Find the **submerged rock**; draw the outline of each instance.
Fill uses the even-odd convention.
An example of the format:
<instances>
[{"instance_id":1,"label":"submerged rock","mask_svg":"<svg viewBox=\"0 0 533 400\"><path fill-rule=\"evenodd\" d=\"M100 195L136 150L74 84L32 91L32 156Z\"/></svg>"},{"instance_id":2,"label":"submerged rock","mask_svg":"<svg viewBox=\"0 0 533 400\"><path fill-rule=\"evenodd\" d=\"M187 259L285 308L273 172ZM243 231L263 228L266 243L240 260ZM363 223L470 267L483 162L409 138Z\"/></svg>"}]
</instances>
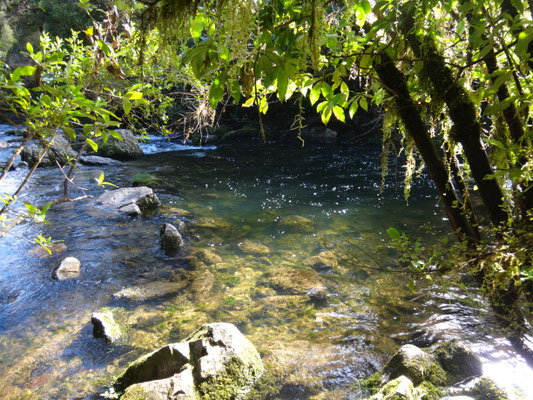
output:
<instances>
[{"instance_id":1,"label":"submerged rock","mask_svg":"<svg viewBox=\"0 0 533 400\"><path fill-rule=\"evenodd\" d=\"M52 279L63 280L78 277L80 273L81 262L77 258L73 257L66 257L61 263L60 265L55 268L52 272Z\"/></svg>"},{"instance_id":2,"label":"submerged rock","mask_svg":"<svg viewBox=\"0 0 533 400\"><path fill-rule=\"evenodd\" d=\"M222 262L222 258L213 252L209 250L205 249L203 249L194 253L194 254L199 260L203 262L207 265L213 265Z\"/></svg>"},{"instance_id":3,"label":"submerged rock","mask_svg":"<svg viewBox=\"0 0 533 400\"><path fill-rule=\"evenodd\" d=\"M183 289L188 285L188 281L173 282L159 281L154 281L144 284L136 285L121 290L113 295L116 298L124 298L136 301L141 301L168 295L178 292Z\"/></svg>"},{"instance_id":4,"label":"submerged rock","mask_svg":"<svg viewBox=\"0 0 533 400\"><path fill-rule=\"evenodd\" d=\"M311 293L315 294L326 289L326 285L318 273L311 269L274 268L266 272L260 279L260 284L268 286L276 290L279 294L296 295L305 295Z\"/></svg>"},{"instance_id":5,"label":"submerged rock","mask_svg":"<svg viewBox=\"0 0 533 400\"><path fill-rule=\"evenodd\" d=\"M195 300L204 302L209 300L210 294L214 287L215 283L215 277L213 273L204 268L194 272L191 278L191 282L188 288L192 295Z\"/></svg>"},{"instance_id":6,"label":"submerged rock","mask_svg":"<svg viewBox=\"0 0 533 400\"><path fill-rule=\"evenodd\" d=\"M104 338L108 344L114 344L121 338L122 334L120 327L115 320L113 314L111 310L102 310L102 311L93 313L91 316L91 322L93 326L93 336L96 338Z\"/></svg>"},{"instance_id":7,"label":"submerged rock","mask_svg":"<svg viewBox=\"0 0 533 400\"><path fill-rule=\"evenodd\" d=\"M292 215L281 218L279 223L281 228L286 231L290 233L310 233L314 232L315 228L315 223L310 219L302 216L296 215Z\"/></svg>"},{"instance_id":8,"label":"submerged rock","mask_svg":"<svg viewBox=\"0 0 533 400\"><path fill-rule=\"evenodd\" d=\"M243 242L239 243L239 245L238 245L242 252L253 255L259 256L263 255L267 255L270 253L270 249L266 246L259 243L248 240L244 240Z\"/></svg>"},{"instance_id":9,"label":"submerged rock","mask_svg":"<svg viewBox=\"0 0 533 400\"><path fill-rule=\"evenodd\" d=\"M303 261L303 265L310 267L314 269L320 269L325 267L329 268L338 266L337 255L332 251L324 251L315 256L313 256L308 258Z\"/></svg>"},{"instance_id":10,"label":"submerged rock","mask_svg":"<svg viewBox=\"0 0 533 400\"><path fill-rule=\"evenodd\" d=\"M46 248L42 246L38 246L30 250L28 253L41 258L48 258L56 254L61 253L67 250L67 246L65 244L61 243L54 243L47 245ZM48 248L50 251L49 253L47 250Z\"/></svg>"},{"instance_id":11,"label":"submerged rock","mask_svg":"<svg viewBox=\"0 0 533 400\"><path fill-rule=\"evenodd\" d=\"M138 173L134 175L132 185L135 187L140 186L144 186L153 187L161 185L163 182L163 180L153 174L145 172L141 172L143 173Z\"/></svg>"},{"instance_id":12,"label":"submerged rock","mask_svg":"<svg viewBox=\"0 0 533 400\"><path fill-rule=\"evenodd\" d=\"M139 145L136 137L131 131L124 129L119 129L115 131L120 134L123 140L119 140L111 136L109 136L107 141L104 143L102 138L95 140L98 145L98 149L95 154L99 156L107 157L119 160L124 160L133 159L145 154Z\"/></svg>"},{"instance_id":13,"label":"submerged rock","mask_svg":"<svg viewBox=\"0 0 533 400\"><path fill-rule=\"evenodd\" d=\"M117 189L106 192L99 196L96 200L97 203L120 212L130 213L134 213L137 209L144 214L157 207L160 205L159 200L153 191L153 190L147 187L132 187L126 188Z\"/></svg>"},{"instance_id":14,"label":"submerged rock","mask_svg":"<svg viewBox=\"0 0 533 400\"><path fill-rule=\"evenodd\" d=\"M177 228L173 225L168 223L161 226L160 231L160 240L161 246L166 255L171 257L177 255L181 250L184 244L183 239Z\"/></svg>"},{"instance_id":15,"label":"submerged rock","mask_svg":"<svg viewBox=\"0 0 533 400\"><path fill-rule=\"evenodd\" d=\"M174 399L202 400L206 399L219 400L242 400L251 387L259 378L263 372L263 366L257 350L239 331L234 325L227 323L214 323L205 325L188 337L186 341L167 345L133 362L115 381L114 387L117 392L124 392L122 400L145 399L169 400Z\"/></svg>"}]
</instances>

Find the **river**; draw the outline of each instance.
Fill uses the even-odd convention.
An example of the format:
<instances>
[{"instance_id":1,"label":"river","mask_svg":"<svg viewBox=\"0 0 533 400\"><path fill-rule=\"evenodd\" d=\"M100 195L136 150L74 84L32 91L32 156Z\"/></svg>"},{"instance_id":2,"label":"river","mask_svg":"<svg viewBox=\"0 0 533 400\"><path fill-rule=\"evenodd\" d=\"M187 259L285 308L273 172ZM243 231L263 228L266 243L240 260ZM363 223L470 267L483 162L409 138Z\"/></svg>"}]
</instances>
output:
<instances>
[{"instance_id":1,"label":"river","mask_svg":"<svg viewBox=\"0 0 533 400\"><path fill-rule=\"evenodd\" d=\"M112 188L99 188L93 179L104 171L105 180L121 187L131 186L136 173L151 173L163 180L154 189L163 205L153 217L131 219L96 207L92 198L51 208L47 216L50 225L21 223L0 239L0 399L100 399L110 379L136 357L169 342L182 340L203 323L219 321L232 322L257 346L268 369L256 398L289 399L362 399L358 380L378 370L402 344L430 345L440 340L461 339L483 359L484 372L498 381L520 389L529 400L533 394L527 383L532 381L533 373L510 347L498 329L478 291L466 281L448 276L437 282L418 282L412 294L407 276L394 271L392 254L382 255L377 264L359 253L372 266L365 268L342 259L315 268L327 288L327 296L311 303L306 296L280 295L264 285L263 275L271 269L306 269L310 258L326 251L341 251L336 246L349 239L368 254L388 240L385 230L390 227L412 234L426 235L423 226L438 234L448 233L448 224L428 177L415 178L408 206L392 173L382 194L379 144L312 145L253 144L238 147L227 145L203 147L185 146L156 139L143 145L146 156L111 167L82 167L76 182L92 197ZM208 269L215 282L205 293L180 290L164 295L132 299L115 295L126 288L178 281L191 272L186 259L166 258L158 243L160 225L178 219L187 223L185 257L205 248L222 258ZM120 312L127 325L126 340L112 347L92 337L90 314L104 306ZM41 205L61 194L62 179L57 169L39 169L15 209L23 209L22 199ZM50 278L50 271L66 256L76 257L83 263L80 277L59 282ZM40 254L32 240L38 234L63 244L67 250ZM18 168L0 182L0 192L11 193L28 169ZM3 124L0 128L0 142L14 139L4 133L11 128ZM246 251L246 243L265 246L259 251ZM0 162L6 160L12 149L0 149ZM303 221L303 229L286 221Z\"/></svg>"}]
</instances>

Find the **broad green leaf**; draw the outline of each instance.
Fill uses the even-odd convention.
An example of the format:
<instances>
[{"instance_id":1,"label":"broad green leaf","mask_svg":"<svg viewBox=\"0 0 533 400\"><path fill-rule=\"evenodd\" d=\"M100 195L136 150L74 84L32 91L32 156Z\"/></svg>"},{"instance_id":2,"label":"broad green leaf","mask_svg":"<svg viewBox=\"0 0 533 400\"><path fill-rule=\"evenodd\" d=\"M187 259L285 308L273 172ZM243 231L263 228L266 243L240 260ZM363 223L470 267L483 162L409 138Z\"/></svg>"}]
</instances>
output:
<instances>
[{"instance_id":1,"label":"broad green leaf","mask_svg":"<svg viewBox=\"0 0 533 400\"><path fill-rule=\"evenodd\" d=\"M320 97L321 91L320 86L322 85L318 84L317 84L311 89L310 94L310 101L311 105L313 105L317 102Z\"/></svg>"},{"instance_id":2,"label":"broad green leaf","mask_svg":"<svg viewBox=\"0 0 533 400\"><path fill-rule=\"evenodd\" d=\"M98 150L98 144L94 142L94 141L89 138L86 139L87 142L91 147L93 151L97 152Z\"/></svg>"},{"instance_id":3,"label":"broad green leaf","mask_svg":"<svg viewBox=\"0 0 533 400\"><path fill-rule=\"evenodd\" d=\"M321 115L321 119L325 126L326 125L327 125L329 121L332 114L332 113L331 109L328 108L327 107Z\"/></svg>"},{"instance_id":4,"label":"broad green leaf","mask_svg":"<svg viewBox=\"0 0 533 400\"><path fill-rule=\"evenodd\" d=\"M114 138L120 141L123 141L123 139L122 137L117 131L113 130L108 130L108 133Z\"/></svg>"},{"instance_id":5,"label":"broad green leaf","mask_svg":"<svg viewBox=\"0 0 533 400\"><path fill-rule=\"evenodd\" d=\"M123 101L123 109L125 114L129 114L132 108L132 105L130 101L126 98L124 98Z\"/></svg>"},{"instance_id":6,"label":"broad green leaf","mask_svg":"<svg viewBox=\"0 0 533 400\"><path fill-rule=\"evenodd\" d=\"M344 123L345 121L345 112L343 108L339 106L334 106L333 111L333 113L338 120Z\"/></svg>"},{"instance_id":7,"label":"broad green leaf","mask_svg":"<svg viewBox=\"0 0 533 400\"><path fill-rule=\"evenodd\" d=\"M285 69L286 68L281 68L278 70L277 81L277 89L278 97L281 102L284 102L286 98L287 90L287 89L289 78Z\"/></svg>"},{"instance_id":8,"label":"broad green leaf","mask_svg":"<svg viewBox=\"0 0 533 400\"><path fill-rule=\"evenodd\" d=\"M368 111L368 102L366 98L367 97L361 97L359 101L359 104L362 109L366 111Z\"/></svg>"},{"instance_id":9,"label":"broad green leaf","mask_svg":"<svg viewBox=\"0 0 533 400\"><path fill-rule=\"evenodd\" d=\"M355 99L351 104L349 110L350 119L351 118L353 119L354 116L357 111L358 107L358 103Z\"/></svg>"},{"instance_id":10,"label":"broad green leaf","mask_svg":"<svg viewBox=\"0 0 533 400\"><path fill-rule=\"evenodd\" d=\"M26 44L26 48L29 54L32 55L34 54L33 46L32 46L30 42L29 42Z\"/></svg>"},{"instance_id":11,"label":"broad green leaf","mask_svg":"<svg viewBox=\"0 0 533 400\"><path fill-rule=\"evenodd\" d=\"M400 234L398 230L392 227L389 227L386 231L388 235L391 239L396 240L400 239Z\"/></svg>"},{"instance_id":12,"label":"broad green leaf","mask_svg":"<svg viewBox=\"0 0 533 400\"><path fill-rule=\"evenodd\" d=\"M139 100L143 98L143 93L141 92L133 91L129 91L131 92L127 92L125 96L130 100Z\"/></svg>"},{"instance_id":13,"label":"broad green leaf","mask_svg":"<svg viewBox=\"0 0 533 400\"><path fill-rule=\"evenodd\" d=\"M76 134L74 129L70 127L66 126L65 125L62 129L66 136L71 139L73 140L76 138Z\"/></svg>"}]
</instances>

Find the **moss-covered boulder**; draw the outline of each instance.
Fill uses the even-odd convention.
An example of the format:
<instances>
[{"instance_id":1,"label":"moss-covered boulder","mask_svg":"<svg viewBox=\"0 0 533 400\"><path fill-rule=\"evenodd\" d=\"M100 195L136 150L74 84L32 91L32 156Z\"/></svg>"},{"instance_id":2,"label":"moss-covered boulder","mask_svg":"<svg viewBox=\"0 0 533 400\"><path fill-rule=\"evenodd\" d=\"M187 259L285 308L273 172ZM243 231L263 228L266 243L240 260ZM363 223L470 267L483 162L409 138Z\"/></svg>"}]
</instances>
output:
<instances>
[{"instance_id":1,"label":"moss-covered boulder","mask_svg":"<svg viewBox=\"0 0 533 400\"><path fill-rule=\"evenodd\" d=\"M447 374L447 385L451 385L470 377L482 375L482 363L478 356L473 353L473 351L463 344L456 340L440 343L428 349L428 352L435 356L437 360Z\"/></svg>"},{"instance_id":2,"label":"moss-covered boulder","mask_svg":"<svg viewBox=\"0 0 533 400\"><path fill-rule=\"evenodd\" d=\"M310 267L317 270L324 268L329 268L338 266L338 259L336 254L332 251L323 251L318 254L314 256L308 258L303 261L303 265Z\"/></svg>"},{"instance_id":3,"label":"moss-covered boulder","mask_svg":"<svg viewBox=\"0 0 533 400\"><path fill-rule=\"evenodd\" d=\"M495 382L491 379L485 376L483 376L478 380L473 389L473 394L476 398L486 400L511 400L509 394Z\"/></svg>"},{"instance_id":4,"label":"moss-covered boulder","mask_svg":"<svg viewBox=\"0 0 533 400\"><path fill-rule=\"evenodd\" d=\"M118 342L123 335L122 328L121 330L119 323L115 320L112 309L104 309L94 312L91 316L91 322L93 326L93 336L96 338L103 338L109 344L114 344Z\"/></svg>"},{"instance_id":5,"label":"moss-covered boulder","mask_svg":"<svg viewBox=\"0 0 533 400\"><path fill-rule=\"evenodd\" d=\"M96 143L98 144L98 148L95 154L100 156L107 157L119 160L127 160L136 158L143 155L144 153L139 144L135 135L131 131L124 129L119 129L115 131L121 136L121 140L111 136L110 135L105 143L101 138L97 138Z\"/></svg>"},{"instance_id":6,"label":"moss-covered boulder","mask_svg":"<svg viewBox=\"0 0 533 400\"><path fill-rule=\"evenodd\" d=\"M114 388L118 394L123 393L122 399L131 400L149 399L154 400L172 400L176 399L197 400L239 400L244 398L251 387L263 373L263 366L257 350L239 331L234 325L226 323L214 323L205 325L188 337L186 341L165 346L133 362L115 381Z\"/></svg>"},{"instance_id":7,"label":"moss-covered boulder","mask_svg":"<svg viewBox=\"0 0 533 400\"><path fill-rule=\"evenodd\" d=\"M207 265L214 265L222 262L222 258L213 252L207 249L202 249L194 253L194 254L199 260L203 262Z\"/></svg>"},{"instance_id":8,"label":"moss-covered boulder","mask_svg":"<svg viewBox=\"0 0 533 400\"><path fill-rule=\"evenodd\" d=\"M141 172L134 175L133 179L132 186L136 187L140 186L155 187L159 186L163 184L163 180L155 175L150 173L145 172Z\"/></svg>"}]
</instances>

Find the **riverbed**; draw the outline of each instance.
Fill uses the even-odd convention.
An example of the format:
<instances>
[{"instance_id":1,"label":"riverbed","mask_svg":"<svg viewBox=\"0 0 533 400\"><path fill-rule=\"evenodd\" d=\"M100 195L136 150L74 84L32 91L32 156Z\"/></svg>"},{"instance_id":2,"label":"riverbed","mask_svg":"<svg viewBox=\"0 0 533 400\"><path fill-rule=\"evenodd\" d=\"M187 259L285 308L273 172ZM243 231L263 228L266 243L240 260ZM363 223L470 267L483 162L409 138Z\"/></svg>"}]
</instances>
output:
<instances>
[{"instance_id":1,"label":"riverbed","mask_svg":"<svg viewBox=\"0 0 533 400\"><path fill-rule=\"evenodd\" d=\"M93 198L58 205L48 212L49 225L22 222L0 241L0 399L100 399L112 377L136 357L167 343L182 340L204 323L220 321L233 323L257 346L267 369L254 399L361 399L365 394L358 381L379 369L403 343L428 346L438 341L457 338L465 342L482 358L485 373L502 383L521 389L528 400L533 398L526 384L533 379L533 373L514 352L498 330L480 294L468 280L444 279L450 283L419 281L411 293L408 277L396 271L393 251L373 261L374 247L388 243L386 229L392 227L412 235L448 234L448 223L428 176L415 178L408 205L404 199L400 172L392 171L382 192L379 143L314 144L282 143L194 147L155 138L143 145L146 156L114 166L95 167L81 166L73 194L96 196L111 187L99 187L94 180L103 172L106 180L120 187L130 187L137 173L151 173L161 180L153 189L163 204L155 215L136 219L112 213L96 205ZM132 298L116 295L128 288L178 282L194 272L190 257L203 249L221 258L205 267L214 281L205 291L176 290L160 295ZM317 272L327 291L317 301L296 293L277 293L263 281L269 270L312 269ZM39 169L14 209L24 209L23 201L41 205L61 195L62 179L57 169ZM119 313L127 328L125 339L114 347L92 337L91 313L106 306ZM166 257L158 242L160 225L177 221L185 223L185 252L178 258ZM69 255L82 262L80 277L63 281L51 280L51 270ZM12 192L28 170L19 167L0 182L0 192ZM40 250L33 240L38 234L59 244L51 256ZM342 248L353 250L368 265L355 264L352 257L343 257ZM11 127L0 125L0 141L17 139L4 133ZM335 255L327 262L313 264L313 256ZM0 149L0 161L4 161L12 149Z\"/></svg>"}]
</instances>

